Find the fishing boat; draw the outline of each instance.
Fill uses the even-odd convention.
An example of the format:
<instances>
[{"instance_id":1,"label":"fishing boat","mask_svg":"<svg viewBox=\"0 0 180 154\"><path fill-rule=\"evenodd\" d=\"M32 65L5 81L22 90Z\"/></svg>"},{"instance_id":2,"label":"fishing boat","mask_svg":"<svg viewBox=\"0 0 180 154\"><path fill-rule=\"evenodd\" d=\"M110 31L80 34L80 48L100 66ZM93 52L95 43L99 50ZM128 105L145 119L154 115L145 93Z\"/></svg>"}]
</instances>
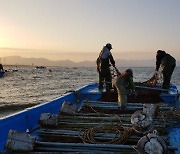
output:
<instances>
[{"instance_id":1,"label":"fishing boat","mask_svg":"<svg viewBox=\"0 0 180 154\"><path fill-rule=\"evenodd\" d=\"M4 76L5 72L0 71L0 78Z\"/></svg>"},{"instance_id":2,"label":"fishing boat","mask_svg":"<svg viewBox=\"0 0 180 154\"><path fill-rule=\"evenodd\" d=\"M128 95L128 101L126 110L119 110L117 102L117 93L113 90L108 93L104 91L98 91L98 83L92 83L74 91L71 91L53 100L24 110L15 114L5 117L0 120L0 152L29 152L33 153L40 152L65 152L88 153L149 153L153 151L155 145L155 150L165 154L167 151L171 153L180 153L180 127L179 114L180 110L178 110L179 102L179 96L177 88L175 85L171 85L168 91L162 89L158 85L151 87L142 84L136 83L136 95Z\"/></svg>"},{"instance_id":3,"label":"fishing boat","mask_svg":"<svg viewBox=\"0 0 180 154\"><path fill-rule=\"evenodd\" d=\"M46 69L46 67L44 66L36 66L36 69Z\"/></svg>"}]
</instances>

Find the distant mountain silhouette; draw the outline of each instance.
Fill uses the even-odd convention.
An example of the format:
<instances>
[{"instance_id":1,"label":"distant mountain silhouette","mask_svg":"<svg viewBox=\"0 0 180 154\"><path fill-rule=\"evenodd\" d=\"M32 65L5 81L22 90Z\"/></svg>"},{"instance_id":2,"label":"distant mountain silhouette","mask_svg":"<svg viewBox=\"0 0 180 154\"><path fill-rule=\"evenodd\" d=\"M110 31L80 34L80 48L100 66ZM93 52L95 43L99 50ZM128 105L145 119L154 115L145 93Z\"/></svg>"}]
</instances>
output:
<instances>
[{"instance_id":1,"label":"distant mountain silhouette","mask_svg":"<svg viewBox=\"0 0 180 154\"><path fill-rule=\"evenodd\" d=\"M2 57L0 58L1 60L5 59L5 64L3 63L5 65L25 65L42 66L53 66L70 67L95 67L96 65L95 61L89 61L75 62L68 60L53 61L43 58L25 58L18 56L11 56L7 57ZM121 67L155 67L155 59L149 60L130 60L116 59L116 66ZM180 66L180 61L177 61L177 66Z\"/></svg>"}]
</instances>

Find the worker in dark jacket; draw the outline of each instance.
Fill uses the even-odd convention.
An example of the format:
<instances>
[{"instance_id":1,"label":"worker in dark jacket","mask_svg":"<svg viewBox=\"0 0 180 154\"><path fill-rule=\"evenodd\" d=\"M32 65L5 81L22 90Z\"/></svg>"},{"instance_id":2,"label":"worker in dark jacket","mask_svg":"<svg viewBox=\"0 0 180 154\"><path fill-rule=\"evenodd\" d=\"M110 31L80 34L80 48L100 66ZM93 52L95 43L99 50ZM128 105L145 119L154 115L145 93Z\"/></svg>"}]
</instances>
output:
<instances>
[{"instance_id":1,"label":"worker in dark jacket","mask_svg":"<svg viewBox=\"0 0 180 154\"><path fill-rule=\"evenodd\" d=\"M0 64L0 72L4 72L3 66L4 65Z\"/></svg>"},{"instance_id":2,"label":"worker in dark jacket","mask_svg":"<svg viewBox=\"0 0 180 154\"><path fill-rule=\"evenodd\" d=\"M121 109L125 109L126 107L127 101L127 97L128 93L134 94L135 92L135 88L133 80L133 70L131 69L127 69L126 71L122 73L123 74L117 72L117 76L113 81L113 85L116 89L118 94L118 107Z\"/></svg>"},{"instance_id":3,"label":"worker in dark jacket","mask_svg":"<svg viewBox=\"0 0 180 154\"><path fill-rule=\"evenodd\" d=\"M156 76L159 69L161 65L162 69L163 79L163 83L162 88L165 89L169 89L171 77L173 72L176 65L176 61L174 57L173 57L169 54L162 50L158 50L156 56L156 70L155 74Z\"/></svg>"},{"instance_id":4,"label":"worker in dark jacket","mask_svg":"<svg viewBox=\"0 0 180 154\"><path fill-rule=\"evenodd\" d=\"M103 88L103 83L105 80L106 87L106 91L110 91L110 90L112 87L112 78L110 68L111 64L110 66L110 62L114 68L115 66L115 62L113 57L110 51L112 49L112 45L109 43L107 43L106 46L104 46L100 53L98 58L97 61L97 70L99 74L99 90L102 90Z\"/></svg>"}]
</instances>

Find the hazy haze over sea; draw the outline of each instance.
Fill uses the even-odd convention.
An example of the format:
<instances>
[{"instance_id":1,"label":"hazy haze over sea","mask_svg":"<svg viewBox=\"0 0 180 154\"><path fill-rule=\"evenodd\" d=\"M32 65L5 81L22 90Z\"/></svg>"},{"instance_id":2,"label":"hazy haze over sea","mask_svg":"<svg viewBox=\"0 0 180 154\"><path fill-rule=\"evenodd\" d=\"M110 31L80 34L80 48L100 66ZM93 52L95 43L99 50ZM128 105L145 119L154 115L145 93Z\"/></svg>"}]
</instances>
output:
<instances>
[{"instance_id":1,"label":"hazy haze over sea","mask_svg":"<svg viewBox=\"0 0 180 154\"><path fill-rule=\"evenodd\" d=\"M49 101L64 94L65 92L79 88L89 83L98 82L98 75L95 67L76 67L72 68L60 67L48 67L45 69L37 69L34 67L26 67L23 66L19 67L5 67L5 69L9 71L6 76L0 79L0 86L1 84L0 93L0 117L22 110L25 108ZM137 67L133 68L134 72L134 81L141 82L148 80L152 76L154 72L154 68L150 67ZM176 85L180 85L180 67L176 67L174 73L172 77L172 83ZM120 72L126 68L119 68Z\"/></svg>"}]
</instances>

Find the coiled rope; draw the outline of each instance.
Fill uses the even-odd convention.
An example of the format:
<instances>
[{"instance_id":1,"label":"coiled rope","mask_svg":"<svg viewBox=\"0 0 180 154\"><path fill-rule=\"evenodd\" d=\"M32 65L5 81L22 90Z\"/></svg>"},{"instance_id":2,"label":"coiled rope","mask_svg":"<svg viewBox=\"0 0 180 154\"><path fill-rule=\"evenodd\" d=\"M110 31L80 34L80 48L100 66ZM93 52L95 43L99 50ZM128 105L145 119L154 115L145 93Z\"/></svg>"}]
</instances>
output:
<instances>
[{"instance_id":1,"label":"coiled rope","mask_svg":"<svg viewBox=\"0 0 180 154\"><path fill-rule=\"evenodd\" d=\"M90 106L86 105L85 106L89 108L94 112L100 115L105 115L110 117L114 116L114 117L118 118L119 122L112 122L112 124L107 126L105 123L103 125L104 120L103 119L99 126L91 128L87 128L83 129L79 132L79 137L82 139L83 143L100 144L124 144L130 137L132 133L133 132L134 132L133 128L126 127L122 126L122 123L120 117L117 115L112 115L98 112ZM98 135L103 137L103 139L108 136L111 132L111 139L107 139L102 141L103 140L97 139L97 137Z\"/></svg>"},{"instance_id":2,"label":"coiled rope","mask_svg":"<svg viewBox=\"0 0 180 154\"><path fill-rule=\"evenodd\" d=\"M83 129L80 133L79 137L82 139L83 143L100 144L123 144L128 140L132 133L133 129L131 128L120 126L96 126L98 127ZM108 139L104 141L99 141L101 140L96 139L97 133L104 134L103 137L107 134L109 133L113 133L115 134L113 138L112 139ZM81 133L82 131L84 132L82 133Z\"/></svg>"}]
</instances>

